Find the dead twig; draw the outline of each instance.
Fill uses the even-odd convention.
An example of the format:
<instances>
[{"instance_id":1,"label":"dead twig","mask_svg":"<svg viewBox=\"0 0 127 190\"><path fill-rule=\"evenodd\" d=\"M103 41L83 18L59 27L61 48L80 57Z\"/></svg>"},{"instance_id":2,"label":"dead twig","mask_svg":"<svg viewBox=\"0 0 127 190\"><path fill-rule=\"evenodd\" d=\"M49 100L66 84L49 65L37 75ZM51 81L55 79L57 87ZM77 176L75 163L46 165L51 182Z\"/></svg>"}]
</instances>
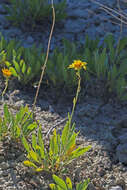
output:
<instances>
[{"instance_id":1,"label":"dead twig","mask_svg":"<svg viewBox=\"0 0 127 190\"><path fill-rule=\"evenodd\" d=\"M41 83L43 78L46 67L46 66L48 59L50 46L53 32L55 23L55 11L54 4L53 0L51 0L51 4L53 13L53 20L50 34L48 42L47 50L46 55L45 61L43 66L42 67L42 71L39 82L36 93L34 100L34 102L32 107L32 111L34 114L35 107L37 100L40 88Z\"/></svg>"}]
</instances>

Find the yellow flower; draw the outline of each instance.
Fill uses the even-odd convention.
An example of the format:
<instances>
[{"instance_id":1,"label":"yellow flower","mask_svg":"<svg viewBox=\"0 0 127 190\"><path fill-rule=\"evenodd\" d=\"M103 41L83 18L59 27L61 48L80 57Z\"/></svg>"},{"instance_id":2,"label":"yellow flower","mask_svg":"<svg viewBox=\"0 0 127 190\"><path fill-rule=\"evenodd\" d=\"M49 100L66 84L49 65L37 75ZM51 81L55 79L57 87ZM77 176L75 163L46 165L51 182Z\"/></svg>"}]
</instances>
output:
<instances>
[{"instance_id":1,"label":"yellow flower","mask_svg":"<svg viewBox=\"0 0 127 190\"><path fill-rule=\"evenodd\" d=\"M2 72L4 76L8 78L9 77L12 75L11 71L7 69L3 68L5 69L2 69Z\"/></svg>"},{"instance_id":2,"label":"yellow flower","mask_svg":"<svg viewBox=\"0 0 127 190\"><path fill-rule=\"evenodd\" d=\"M74 68L75 70L79 70L83 67L85 71L86 69L86 67L87 63L85 62L80 61L82 60L74 60L74 61L71 65L70 64L68 68Z\"/></svg>"}]
</instances>

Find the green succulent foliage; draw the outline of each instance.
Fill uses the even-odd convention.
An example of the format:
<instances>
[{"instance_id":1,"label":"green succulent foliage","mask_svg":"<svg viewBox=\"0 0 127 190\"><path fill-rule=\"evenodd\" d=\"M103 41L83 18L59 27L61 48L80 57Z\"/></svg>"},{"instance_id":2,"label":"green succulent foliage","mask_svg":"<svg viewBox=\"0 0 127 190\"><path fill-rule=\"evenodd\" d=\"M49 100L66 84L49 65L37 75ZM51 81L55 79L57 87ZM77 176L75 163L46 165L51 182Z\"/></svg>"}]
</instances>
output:
<instances>
[{"instance_id":1,"label":"green succulent foliage","mask_svg":"<svg viewBox=\"0 0 127 190\"><path fill-rule=\"evenodd\" d=\"M17 139L21 139L22 136L25 136L27 138L30 133L37 128L37 126L36 122L33 122L33 116L30 111L29 111L27 106L23 107L23 105L18 112L17 111L16 115L12 114L11 111L10 112L6 103L4 106L4 116L2 117L0 117L0 139L3 140L5 136L9 135L10 137L11 138L15 140Z\"/></svg>"},{"instance_id":2,"label":"green succulent foliage","mask_svg":"<svg viewBox=\"0 0 127 190\"><path fill-rule=\"evenodd\" d=\"M127 37L125 37L119 40L120 41L116 44L115 45L115 40L112 34L109 34L105 39L106 46L108 54L109 64L109 68L107 74L107 86L109 87L109 91L111 92L115 91L118 98L122 100L126 100L127 98L126 90L127 82L126 78L127 74L127 57L126 53L127 49Z\"/></svg>"},{"instance_id":3,"label":"green succulent foliage","mask_svg":"<svg viewBox=\"0 0 127 190\"><path fill-rule=\"evenodd\" d=\"M7 10L7 11L9 15L5 17L10 21L12 21L13 24L17 26L21 26L24 25L28 27L33 29L35 28L37 24L43 23L46 18L47 22L49 20L51 20L52 14L51 4L50 4L48 0L10 0L10 4L8 7L7 5L3 7ZM65 7L66 9L66 0L63 0L62 2L54 4L56 15L56 21L59 20L66 18Z\"/></svg>"},{"instance_id":4,"label":"green succulent foliage","mask_svg":"<svg viewBox=\"0 0 127 190\"><path fill-rule=\"evenodd\" d=\"M77 84L77 79L75 73L75 71L71 69L67 69L71 62L72 63L74 59L80 58L81 57L77 55L77 47L76 49L77 44L71 43L68 41L64 39L63 40L63 47L60 51L57 47L50 56L48 61L47 66L46 72L49 79L53 84L55 86L63 86L67 88L68 89L70 89L76 86Z\"/></svg>"},{"instance_id":5,"label":"green succulent foliage","mask_svg":"<svg viewBox=\"0 0 127 190\"><path fill-rule=\"evenodd\" d=\"M76 43L71 43L63 38L63 45L61 49L56 48L53 52L49 57L48 64L47 62L46 76L52 83L55 87L65 87L68 91L72 91L77 84L77 80L74 69L68 69L68 66L76 59L80 59L88 63L87 66L87 71L82 70L81 73L82 82L84 83L88 81L91 82L91 78L94 77L99 81L103 81L106 89L106 92L116 94L117 97L122 100L126 100L127 98L126 94L127 80L127 53L126 55L127 47L127 36L119 40L119 43L116 43L113 34L108 34L105 38L103 43L100 46L99 39L92 40L86 35L85 43L81 45ZM17 77L20 82L24 85L28 84L35 78L39 76L45 59L45 55L46 54L42 53L42 48L36 48L35 46L28 48L20 47L20 44L13 40L7 42L1 35L0 46L0 63L1 67L6 66L10 68L14 76Z\"/></svg>"},{"instance_id":6,"label":"green succulent foliage","mask_svg":"<svg viewBox=\"0 0 127 190\"><path fill-rule=\"evenodd\" d=\"M66 181L65 181L59 177L55 175L53 175L53 179L55 182L55 184L51 183L53 184L49 184L49 186L51 189L52 190L75 190L73 189L80 190L87 190L88 185L90 181L89 179L88 179L83 182L78 183L76 186L76 188L73 188L72 185L71 179L68 177L66 177Z\"/></svg>"},{"instance_id":7,"label":"green succulent foliage","mask_svg":"<svg viewBox=\"0 0 127 190\"><path fill-rule=\"evenodd\" d=\"M109 91L111 92L115 91L118 98L122 100L126 100L127 98L126 89L127 85L127 81L125 77L126 75L127 77L127 65L123 63L124 64L118 65L120 66L116 65L113 65L109 72L108 73L108 77L107 86L109 87ZM127 63L127 60L124 61Z\"/></svg>"},{"instance_id":8,"label":"green succulent foliage","mask_svg":"<svg viewBox=\"0 0 127 190\"><path fill-rule=\"evenodd\" d=\"M39 128L37 137L35 134L32 134L32 142L33 143L29 144L24 136L22 139L22 141L25 148L27 152L27 160L23 163L27 166L32 168L36 171L43 171L41 170L48 171L54 173L59 173L65 171L65 165L69 164L72 160L77 158L82 155L86 152L92 147L90 146L84 148L80 147L76 148L76 138L78 134L79 133L75 133L74 128L74 124L70 129L70 115L69 118L62 132L62 135L56 133L56 130L54 130L53 134L50 139L49 142L49 148L46 149L44 143L41 132L41 128Z\"/></svg>"},{"instance_id":9,"label":"green succulent foliage","mask_svg":"<svg viewBox=\"0 0 127 190\"><path fill-rule=\"evenodd\" d=\"M1 36L0 45L0 66L3 67L8 67L11 71L13 76L17 77L20 82L24 85L28 84L29 83L35 78L36 78L40 75L42 66L44 62L45 58L45 54L41 52L43 51L41 46L37 48L36 47L35 45L29 48L25 48L22 46L19 45L21 44L14 40L6 41L3 36Z\"/></svg>"},{"instance_id":10,"label":"green succulent foliage","mask_svg":"<svg viewBox=\"0 0 127 190\"><path fill-rule=\"evenodd\" d=\"M108 34L105 38L103 44L99 46L99 42L98 39L94 40L90 40L88 36L86 38L85 43L80 52L81 52L81 57L85 57L88 64L87 67L87 71L85 74L86 80L90 81L92 76L97 77L97 79L105 82L105 88L107 88L109 93L114 92L112 93L116 93L116 95L119 99L123 100L127 99L126 90L127 82L126 78L127 74L127 63L126 65L127 60L127 56L126 52L127 48L127 37L125 37L119 40L119 43L116 43L116 42L113 35L112 34Z\"/></svg>"},{"instance_id":11,"label":"green succulent foliage","mask_svg":"<svg viewBox=\"0 0 127 190\"><path fill-rule=\"evenodd\" d=\"M127 68L127 63L126 65L127 57L126 51L127 49L127 37L120 39L119 43L116 44L114 37L112 34L108 34L105 38L103 43L101 44L99 43L99 39L92 40L87 36L86 35L85 43L81 45L75 43L71 43L68 41L64 39L63 42L63 47L61 50L55 49L51 56L50 57L47 66L47 75L54 85L55 86L66 86L68 90L69 89L73 88L72 89L76 86L77 80L76 81L75 71L67 69L69 64L73 62L76 58L76 60L79 59L88 63L87 66L87 70L86 72L82 71L81 76L83 82L90 81L92 77L96 77L98 81L103 81L105 85L106 90L108 90L108 93L116 93L116 95L119 99L124 100L127 98L126 93L126 89L127 83L126 79L127 73L126 74Z\"/></svg>"},{"instance_id":12,"label":"green succulent foliage","mask_svg":"<svg viewBox=\"0 0 127 190\"><path fill-rule=\"evenodd\" d=\"M35 48L35 46L30 47L32 48L22 48L24 47L19 48L16 52L13 48L13 58L11 62L5 62L6 66L9 68L12 73L13 76L17 77L20 82L24 85L25 85L31 82L35 77L39 76L40 72L41 72L41 68L44 62L45 56L44 54L41 55L40 49Z\"/></svg>"},{"instance_id":13,"label":"green succulent foliage","mask_svg":"<svg viewBox=\"0 0 127 190\"><path fill-rule=\"evenodd\" d=\"M5 39L0 33L0 50L1 54L0 58L0 62L1 64L1 60L3 65L5 60L10 60L8 61L12 60L13 54L13 50L14 48L16 52L17 50L20 46L20 43L19 42L15 40L11 40L9 41L5 40ZM4 59L4 60L1 59L5 58Z\"/></svg>"}]
</instances>

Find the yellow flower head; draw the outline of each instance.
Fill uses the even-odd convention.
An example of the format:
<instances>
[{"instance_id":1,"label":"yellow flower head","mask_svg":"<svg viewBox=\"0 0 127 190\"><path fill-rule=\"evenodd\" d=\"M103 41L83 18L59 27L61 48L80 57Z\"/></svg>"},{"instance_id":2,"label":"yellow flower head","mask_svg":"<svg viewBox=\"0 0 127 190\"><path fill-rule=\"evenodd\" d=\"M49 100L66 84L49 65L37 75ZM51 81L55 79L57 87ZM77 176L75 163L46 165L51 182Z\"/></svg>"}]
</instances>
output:
<instances>
[{"instance_id":1,"label":"yellow flower head","mask_svg":"<svg viewBox=\"0 0 127 190\"><path fill-rule=\"evenodd\" d=\"M8 78L9 77L12 75L11 71L8 69L3 68L2 71L3 75Z\"/></svg>"},{"instance_id":2,"label":"yellow flower head","mask_svg":"<svg viewBox=\"0 0 127 190\"><path fill-rule=\"evenodd\" d=\"M74 68L75 70L79 70L83 67L85 71L86 69L86 67L87 63L85 62L80 61L82 60L74 60L74 61L71 65L70 64L68 68Z\"/></svg>"}]
</instances>

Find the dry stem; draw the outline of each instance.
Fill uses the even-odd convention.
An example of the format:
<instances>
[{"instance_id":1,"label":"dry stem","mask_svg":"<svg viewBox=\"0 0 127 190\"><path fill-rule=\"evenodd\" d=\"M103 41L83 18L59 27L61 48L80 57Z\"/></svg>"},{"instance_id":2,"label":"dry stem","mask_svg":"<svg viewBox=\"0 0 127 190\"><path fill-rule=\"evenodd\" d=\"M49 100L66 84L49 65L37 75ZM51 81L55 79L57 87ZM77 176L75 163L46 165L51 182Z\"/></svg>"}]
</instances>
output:
<instances>
[{"instance_id":1,"label":"dry stem","mask_svg":"<svg viewBox=\"0 0 127 190\"><path fill-rule=\"evenodd\" d=\"M47 50L46 55L45 61L43 67L42 65L42 70L39 82L36 93L34 100L33 107L32 106L32 111L34 114L35 107L37 100L40 88L41 83L43 78L46 67L46 66L48 59L50 46L53 32L55 23L55 10L53 0L51 0L51 2L53 13L53 20L50 34L48 42Z\"/></svg>"}]
</instances>

